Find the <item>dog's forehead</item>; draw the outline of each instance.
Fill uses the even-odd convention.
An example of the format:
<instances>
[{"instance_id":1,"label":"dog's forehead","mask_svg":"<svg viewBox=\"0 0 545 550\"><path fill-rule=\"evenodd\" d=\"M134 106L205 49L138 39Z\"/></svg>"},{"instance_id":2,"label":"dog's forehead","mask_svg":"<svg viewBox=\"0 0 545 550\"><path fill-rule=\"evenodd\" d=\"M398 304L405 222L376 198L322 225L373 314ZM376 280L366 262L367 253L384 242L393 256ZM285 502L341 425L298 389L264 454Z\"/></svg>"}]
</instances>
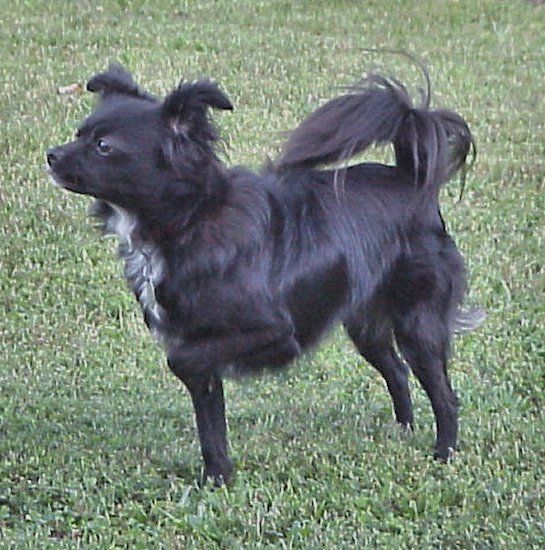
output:
<instances>
[{"instance_id":1,"label":"dog's forehead","mask_svg":"<svg viewBox=\"0 0 545 550\"><path fill-rule=\"evenodd\" d=\"M95 128L99 127L105 131L121 131L128 132L132 128L139 126L153 127L159 124L161 119L158 104L152 101L129 98L113 98L102 103L83 123L80 127L80 132L84 134L92 132Z\"/></svg>"}]
</instances>

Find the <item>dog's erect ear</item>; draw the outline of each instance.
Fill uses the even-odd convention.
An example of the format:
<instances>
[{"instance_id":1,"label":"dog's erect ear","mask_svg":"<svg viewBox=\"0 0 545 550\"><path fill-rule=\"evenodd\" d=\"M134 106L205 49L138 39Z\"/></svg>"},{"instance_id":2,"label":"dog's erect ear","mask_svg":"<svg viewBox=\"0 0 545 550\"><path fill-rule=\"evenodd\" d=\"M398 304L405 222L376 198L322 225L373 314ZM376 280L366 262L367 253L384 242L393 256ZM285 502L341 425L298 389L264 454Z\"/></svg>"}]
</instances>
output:
<instances>
[{"instance_id":1,"label":"dog's erect ear","mask_svg":"<svg viewBox=\"0 0 545 550\"><path fill-rule=\"evenodd\" d=\"M90 79L87 84L87 90L93 92L97 92L101 94L102 99L106 99L113 95L123 95L153 101L157 101L154 97L146 92L142 91L137 85L129 72L119 65L111 64L107 71L97 74Z\"/></svg>"},{"instance_id":2,"label":"dog's erect ear","mask_svg":"<svg viewBox=\"0 0 545 550\"><path fill-rule=\"evenodd\" d=\"M206 79L188 83L183 83L167 96L162 106L163 115L177 134L190 134L193 130L206 131L209 127L207 112L208 107L225 110L232 110L233 106L229 99L219 88L216 83Z\"/></svg>"}]
</instances>

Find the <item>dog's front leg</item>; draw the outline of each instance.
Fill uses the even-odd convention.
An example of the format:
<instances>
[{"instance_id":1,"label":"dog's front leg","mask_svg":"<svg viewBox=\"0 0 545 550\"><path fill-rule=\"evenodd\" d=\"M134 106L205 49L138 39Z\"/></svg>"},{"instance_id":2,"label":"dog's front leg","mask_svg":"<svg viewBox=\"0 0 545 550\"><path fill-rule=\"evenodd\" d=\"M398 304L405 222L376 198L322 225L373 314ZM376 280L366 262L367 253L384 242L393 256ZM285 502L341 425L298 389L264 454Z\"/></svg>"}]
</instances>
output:
<instances>
[{"instance_id":1,"label":"dog's front leg","mask_svg":"<svg viewBox=\"0 0 545 550\"><path fill-rule=\"evenodd\" d=\"M169 367L182 381L188 389L193 403L204 465L203 485L209 477L218 486L228 482L232 471L232 465L229 458L228 453L223 385L221 377L210 369L196 370L191 369L171 355L168 361Z\"/></svg>"}]
</instances>

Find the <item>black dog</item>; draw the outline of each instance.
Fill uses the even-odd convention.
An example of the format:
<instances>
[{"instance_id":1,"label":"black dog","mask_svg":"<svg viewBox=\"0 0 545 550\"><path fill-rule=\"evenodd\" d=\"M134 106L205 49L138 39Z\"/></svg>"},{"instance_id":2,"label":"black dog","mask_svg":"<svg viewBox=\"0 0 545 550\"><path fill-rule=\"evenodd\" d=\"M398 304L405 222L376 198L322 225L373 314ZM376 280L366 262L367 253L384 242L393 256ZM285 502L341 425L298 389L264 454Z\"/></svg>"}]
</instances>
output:
<instances>
[{"instance_id":1,"label":"black dog","mask_svg":"<svg viewBox=\"0 0 545 550\"><path fill-rule=\"evenodd\" d=\"M439 187L463 166L474 142L465 120L452 112L428 110L429 85L423 107L414 109L403 85L373 75L313 112L292 134L281 157L261 174L222 165L216 153L217 132L209 116L209 108L232 110L231 101L209 80L181 84L161 102L138 88L129 74L117 66L89 80L88 90L101 93L101 107L83 123L74 142L49 150L47 158L53 178L65 189L97 198L95 212L108 232L119 234L128 279L142 307L147 324L165 346L170 369L185 383L193 400L206 475L219 484L229 479L232 469L228 455L222 377L284 366L313 344L336 322L342 322L360 352L383 375L392 398L397 422L412 426L413 414L407 380L408 369L398 354L399 350L429 396L437 422L436 457L446 461L457 444L457 402L446 373L451 335L456 325L471 322L470 315L459 312L465 288L463 261L445 227L438 205ZM326 169L319 165L345 161L374 143L393 143L395 166L370 163Z\"/></svg>"}]
</instances>

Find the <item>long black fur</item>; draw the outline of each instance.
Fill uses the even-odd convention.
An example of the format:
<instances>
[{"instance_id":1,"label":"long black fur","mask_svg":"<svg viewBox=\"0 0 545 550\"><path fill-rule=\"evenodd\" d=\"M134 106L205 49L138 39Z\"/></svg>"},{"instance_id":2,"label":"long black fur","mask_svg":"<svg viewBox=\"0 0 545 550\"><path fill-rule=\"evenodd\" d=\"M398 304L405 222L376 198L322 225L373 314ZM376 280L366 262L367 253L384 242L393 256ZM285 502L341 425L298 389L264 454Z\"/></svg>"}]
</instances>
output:
<instances>
[{"instance_id":1,"label":"long black fur","mask_svg":"<svg viewBox=\"0 0 545 550\"><path fill-rule=\"evenodd\" d=\"M373 75L316 110L291 135L280 158L260 174L223 165L216 152L218 134L209 114L210 108L231 110L231 102L215 83L207 80L182 83L162 101L139 89L125 69L113 67L89 80L88 89L101 95L101 105L80 127L75 141L48 151L48 161L53 178L66 189L97 198L95 212L107 231L120 235L120 254L125 260L127 278L142 307L147 324L165 346L169 367L186 385L193 399L206 476L218 483L227 481L233 469L228 456L222 376L284 367L338 322L343 323L359 351L382 374L392 397L397 422L413 426L413 415L407 379L408 364L429 396L435 414L437 431L436 456L446 461L457 444L457 402L446 373L452 332L457 324L469 324L460 311L465 289L463 261L443 223L438 200L439 188L462 167L474 142L466 122L454 112L428 110L426 98L422 107L415 108L401 83ZM321 165L344 162L376 143L393 143L396 160L392 167L372 162L329 169Z\"/></svg>"}]
</instances>

